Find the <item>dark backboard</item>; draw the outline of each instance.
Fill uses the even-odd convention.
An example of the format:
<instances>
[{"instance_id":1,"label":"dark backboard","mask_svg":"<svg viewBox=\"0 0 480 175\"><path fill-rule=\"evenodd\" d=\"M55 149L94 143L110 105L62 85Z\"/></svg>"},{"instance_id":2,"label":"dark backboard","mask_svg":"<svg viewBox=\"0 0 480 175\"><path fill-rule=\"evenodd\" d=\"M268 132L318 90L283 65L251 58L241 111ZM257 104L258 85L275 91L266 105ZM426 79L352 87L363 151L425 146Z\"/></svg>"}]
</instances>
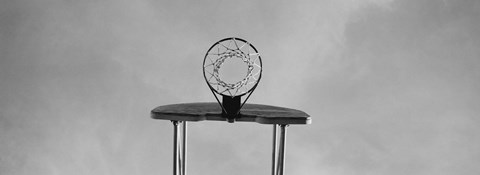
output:
<instances>
[{"instance_id":1,"label":"dark backboard","mask_svg":"<svg viewBox=\"0 0 480 175\"><path fill-rule=\"evenodd\" d=\"M203 103L188 103L159 106L151 111L151 117L155 119L186 121L202 121L206 120L221 121L226 121L226 118L222 114L222 110L218 103L205 102ZM235 121L255 122L263 124L310 124L311 122L310 116L305 112L298 110L280 107L256 104L245 104L241 110L239 117Z\"/></svg>"}]
</instances>

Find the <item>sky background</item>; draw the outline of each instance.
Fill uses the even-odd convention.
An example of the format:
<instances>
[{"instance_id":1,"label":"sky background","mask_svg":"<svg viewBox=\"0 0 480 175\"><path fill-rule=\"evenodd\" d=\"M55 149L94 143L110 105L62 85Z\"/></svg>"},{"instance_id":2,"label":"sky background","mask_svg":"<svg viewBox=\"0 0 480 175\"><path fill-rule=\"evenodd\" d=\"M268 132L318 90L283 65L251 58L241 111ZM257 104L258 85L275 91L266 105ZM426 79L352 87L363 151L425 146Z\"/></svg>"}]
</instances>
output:
<instances>
[{"instance_id":1,"label":"sky background","mask_svg":"<svg viewBox=\"0 0 480 175\"><path fill-rule=\"evenodd\" d=\"M0 175L85 175L172 174L172 126L170 122L150 119L150 110L157 106L173 103L215 101L203 78L202 71L203 55L214 42L227 37L240 37L252 43L261 53L263 61L263 74L260 84L248 102L281 106L303 110L312 116L312 125L288 127L286 174L297 175L325 174L332 175L480 175L480 0L381 0L243 1L164 1L152 0L120 1L2 0L0 7ZM200 122L189 124L189 157L188 173L192 175L249 175L270 174L272 126L252 123Z\"/></svg>"}]
</instances>

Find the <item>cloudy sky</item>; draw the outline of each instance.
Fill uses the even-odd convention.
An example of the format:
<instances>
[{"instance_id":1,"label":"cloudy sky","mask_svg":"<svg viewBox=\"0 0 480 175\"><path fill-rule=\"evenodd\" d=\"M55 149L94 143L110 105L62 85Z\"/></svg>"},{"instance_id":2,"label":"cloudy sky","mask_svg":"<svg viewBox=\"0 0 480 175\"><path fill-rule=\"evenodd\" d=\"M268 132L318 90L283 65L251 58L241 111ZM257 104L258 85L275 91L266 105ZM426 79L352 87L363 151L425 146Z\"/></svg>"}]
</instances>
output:
<instances>
[{"instance_id":1,"label":"cloudy sky","mask_svg":"<svg viewBox=\"0 0 480 175\"><path fill-rule=\"evenodd\" d=\"M305 126L291 126L288 133L286 174L305 175L317 174L340 175L418 175L475 175L480 173L480 24L480 0L393 0L231 1L174 1L140 0L132 1L2 0L0 11L0 174L17 175L39 174L44 175L90 175L171 174L172 127L170 122L149 119L150 110L159 105L187 102L215 101L204 80L201 68L204 54L214 42L227 37L240 37L252 43L262 55L264 69L261 83L248 102L295 108L305 111L312 116L313 124ZM271 126L247 123L200 122L190 124L188 171L190 175L251 174L268 174L270 170L271 142Z\"/></svg>"}]
</instances>

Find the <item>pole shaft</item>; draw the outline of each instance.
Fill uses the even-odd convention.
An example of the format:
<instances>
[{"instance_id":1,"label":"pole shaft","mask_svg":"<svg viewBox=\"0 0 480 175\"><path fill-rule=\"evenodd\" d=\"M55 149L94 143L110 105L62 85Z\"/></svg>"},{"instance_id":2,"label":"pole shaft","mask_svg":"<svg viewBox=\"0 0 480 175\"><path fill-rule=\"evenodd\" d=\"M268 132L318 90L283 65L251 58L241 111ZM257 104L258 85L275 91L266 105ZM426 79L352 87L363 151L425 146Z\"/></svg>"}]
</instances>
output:
<instances>
[{"instance_id":1,"label":"pole shaft","mask_svg":"<svg viewBox=\"0 0 480 175\"><path fill-rule=\"evenodd\" d=\"M285 157L286 143L286 139L287 129L288 125L286 125L282 124L281 126L280 124L280 139L279 152L278 161L277 174L280 175L284 175L285 167Z\"/></svg>"},{"instance_id":2,"label":"pole shaft","mask_svg":"<svg viewBox=\"0 0 480 175\"><path fill-rule=\"evenodd\" d=\"M172 121L173 125L174 125L173 142L173 175L178 175L178 142L178 121Z\"/></svg>"},{"instance_id":3,"label":"pole shaft","mask_svg":"<svg viewBox=\"0 0 480 175\"><path fill-rule=\"evenodd\" d=\"M272 160L272 175L276 175L277 162L278 146L278 139L277 141L278 135L278 126L279 125L275 124L273 126L273 137Z\"/></svg>"},{"instance_id":4,"label":"pole shaft","mask_svg":"<svg viewBox=\"0 0 480 175\"><path fill-rule=\"evenodd\" d=\"M187 155L186 149L187 151L187 121L183 121L183 126L182 124L183 129L182 136L183 137L182 140L183 140L182 145L182 175L186 175L186 165L187 161L186 160Z\"/></svg>"}]
</instances>

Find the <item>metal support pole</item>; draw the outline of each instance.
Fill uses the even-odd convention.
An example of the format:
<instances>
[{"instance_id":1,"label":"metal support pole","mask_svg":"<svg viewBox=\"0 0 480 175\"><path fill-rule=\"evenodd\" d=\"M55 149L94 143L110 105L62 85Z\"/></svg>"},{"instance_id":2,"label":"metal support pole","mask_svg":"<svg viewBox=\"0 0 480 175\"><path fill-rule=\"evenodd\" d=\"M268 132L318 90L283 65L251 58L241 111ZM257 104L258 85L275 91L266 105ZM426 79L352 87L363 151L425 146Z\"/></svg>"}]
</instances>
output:
<instances>
[{"instance_id":1,"label":"metal support pole","mask_svg":"<svg viewBox=\"0 0 480 175\"><path fill-rule=\"evenodd\" d=\"M178 125L178 130L179 130L177 135L178 137L177 146L178 151L177 160L178 160L177 165L177 170L179 175L183 175L182 169L183 165L183 141L182 143L183 137L182 130L182 125L183 121L179 121Z\"/></svg>"},{"instance_id":2,"label":"metal support pole","mask_svg":"<svg viewBox=\"0 0 480 175\"><path fill-rule=\"evenodd\" d=\"M187 139L187 121L183 121L183 126L182 124L183 129L182 136L183 137L182 140L182 168L181 173L182 175L186 175L186 165L187 161L186 161Z\"/></svg>"},{"instance_id":3,"label":"metal support pole","mask_svg":"<svg viewBox=\"0 0 480 175\"><path fill-rule=\"evenodd\" d=\"M280 139L279 152L278 159L277 174L280 175L284 175L285 167L285 157L286 143L286 139L287 129L288 125L283 124L281 125L280 126Z\"/></svg>"},{"instance_id":4,"label":"metal support pole","mask_svg":"<svg viewBox=\"0 0 480 175\"><path fill-rule=\"evenodd\" d=\"M275 124L273 126L273 143L272 160L272 175L276 175L277 162L278 146L277 147L278 143L277 139L278 137L278 126L279 125Z\"/></svg>"},{"instance_id":5,"label":"metal support pole","mask_svg":"<svg viewBox=\"0 0 480 175\"><path fill-rule=\"evenodd\" d=\"M180 175L178 173L179 168L178 167L178 157L179 153L178 146L178 134L179 130L178 125L178 121L172 121L173 125L174 125L173 142L173 175Z\"/></svg>"}]
</instances>

